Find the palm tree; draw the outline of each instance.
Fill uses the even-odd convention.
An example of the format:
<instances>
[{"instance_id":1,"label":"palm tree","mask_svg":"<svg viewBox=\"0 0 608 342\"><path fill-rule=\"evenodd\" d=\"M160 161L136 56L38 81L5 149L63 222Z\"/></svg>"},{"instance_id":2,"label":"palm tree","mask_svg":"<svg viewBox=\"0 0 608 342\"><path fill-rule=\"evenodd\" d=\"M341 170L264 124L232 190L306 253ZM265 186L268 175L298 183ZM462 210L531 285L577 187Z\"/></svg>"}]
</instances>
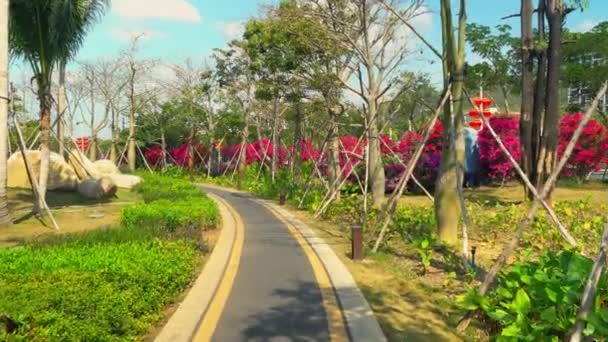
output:
<instances>
[{"instance_id":1,"label":"palm tree","mask_svg":"<svg viewBox=\"0 0 608 342\"><path fill-rule=\"evenodd\" d=\"M9 0L0 0L0 225L7 225L11 223L11 217L8 209L7 186L7 169L8 135L8 84L8 55L9 57L8 48L9 4Z\"/></svg>"},{"instance_id":2,"label":"palm tree","mask_svg":"<svg viewBox=\"0 0 608 342\"><path fill-rule=\"evenodd\" d=\"M10 0L10 33L11 53L22 58L31 66L37 86L37 94L40 106L41 154L39 189L39 201L35 207L35 211L43 207L47 187L50 153L50 119L52 102L51 87L51 78L54 68L58 67L61 63L72 59L80 48L89 29L94 22L99 19L109 6L109 0Z\"/></svg>"}]
</instances>

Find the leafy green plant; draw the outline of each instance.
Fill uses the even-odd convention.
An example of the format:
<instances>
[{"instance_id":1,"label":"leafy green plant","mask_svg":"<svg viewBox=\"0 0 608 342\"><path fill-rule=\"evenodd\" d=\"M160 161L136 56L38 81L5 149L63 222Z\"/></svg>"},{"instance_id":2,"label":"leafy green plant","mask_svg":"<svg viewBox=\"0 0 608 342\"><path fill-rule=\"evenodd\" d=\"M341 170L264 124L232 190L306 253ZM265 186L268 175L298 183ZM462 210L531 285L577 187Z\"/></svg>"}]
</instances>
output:
<instances>
[{"instance_id":1,"label":"leafy green plant","mask_svg":"<svg viewBox=\"0 0 608 342\"><path fill-rule=\"evenodd\" d=\"M431 263L432 259L432 255L431 244L430 239L423 239L415 244L417 253L420 258L423 269L423 274L427 273Z\"/></svg>"},{"instance_id":2,"label":"leafy green plant","mask_svg":"<svg viewBox=\"0 0 608 342\"><path fill-rule=\"evenodd\" d=\"M577 253L570 251L563 251L558 253L548 252L541 256L539 260L517 263L499 277L496 289L486 296L479 296L475 290L470 290L460 303L465 310L481 310L485 316L486 328L499 340L525 340L529 341L546 340L561 340L565 338L574 324L579 307L583 290L593 262ZM584 331L586 335L595 339L608 338L608 275L604 274L600 280L592 313Z\"/></svg>"}]
</instances>

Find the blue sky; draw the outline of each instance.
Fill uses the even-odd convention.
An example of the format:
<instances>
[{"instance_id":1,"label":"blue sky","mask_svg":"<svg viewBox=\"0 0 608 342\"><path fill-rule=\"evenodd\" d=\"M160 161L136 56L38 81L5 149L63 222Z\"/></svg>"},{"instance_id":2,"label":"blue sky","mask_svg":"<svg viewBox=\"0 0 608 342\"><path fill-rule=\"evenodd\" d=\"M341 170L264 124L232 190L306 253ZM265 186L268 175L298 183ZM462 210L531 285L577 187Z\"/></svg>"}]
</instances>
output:
<instances>
[{"instance_id":1,"label":"blue sky","mask_svg":"<svg viewBox=\"0 0 608 342\"><path fill-rule=\"evenodd\" d=\"M113 0L112 9L92 30L77 59L86 60L98 57L115 55L125 47L130 34L145 32L147 37L141 49L142 57L167 59L176 62L186 57L201 58L210 54L213 49L225 46L226 41L238 36L241 23L251 17L259 14L264 6L276 1L268 0L124 0ZM468 0L468 13L469 21L490 25L505 23L512 24L518 32L518 19L500 20L502 16L518 12L520 0ZM590 6L584 11L571 14L566 25L571 29L582 30L590 28L597 22L608 19L608 0L589 0ZM437 46L440 40L438 0L430 0L426 2L431 13L419 22L421 29ZM457 9L457 1L454 1L454 8Z\"/></svg>"}]
</instances>

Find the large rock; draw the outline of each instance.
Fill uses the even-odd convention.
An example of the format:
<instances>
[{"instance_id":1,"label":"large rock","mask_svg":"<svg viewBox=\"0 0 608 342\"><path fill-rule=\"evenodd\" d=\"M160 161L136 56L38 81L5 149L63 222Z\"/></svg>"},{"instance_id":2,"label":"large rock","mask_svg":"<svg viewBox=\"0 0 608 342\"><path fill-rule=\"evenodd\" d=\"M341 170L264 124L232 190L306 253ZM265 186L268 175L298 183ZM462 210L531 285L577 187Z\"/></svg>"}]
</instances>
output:
<instances>
[{"instance_id":1,"label":"large rock","mask_svg":"<svg viewBox=\"0 0 608 342\"><path fill-rule=\"evenodd\" d=\"M100 178L94 179L92 178L84 180L78 184L78 191L82 196L86 198L99 200L109 198L115 195L117 190L117 186L112 180L111 178L105 176Z\"/></svg>"},{"instance_id":2,"label":"large rock","mask_svg":"<svg viewBox=\"0 0 608 342\"><path fill-rule=\"evenodd\" d=\"M122 174L109 174L105 176L111 178L116 185L116 186L120 188L131 189L141 182L142 182L142 180L139 176Z\"/></svg>"},{"instance_id":3,"label":"large rock","mask_svg":"<svg viewBox=\"0 0 608 342\"><path fill-rule=\"evenodd\" d=\"M68 154L68 161L78 176L80 180L85 180L89 178L99 178L104 175L98 171L94 163L90 160L81 152L77 149L71 149Z\"/></svg>"},{"instance_id":4,"label":"large rock","mask_svg":"<svg viewBox=\"0 0 608 342\"><path fill-rule=\"evenodd\" d=\"M49 174L47 190L59 190L72 191L76 190L78 183L78 176L70 165L58 154L51 152L49 166ZM8 177L7 186L13 188L31 188L31 187L22 156L20 152L16 152L8 158L7 165ZM41 152L33 150L25 152L33 173L37 180L39 180Z\"/></svg>"},{"instance_id":5,"label":"large rock","mask_svg":"<svg viewBox=\"0 0 608 342\"><path fill-rule=\"evenodd\" d=\"M105 159L101 159L94 162L93 163L97 171L98 172L104 175L116 174L120 174L120 171L116 165L110 160Z\"/></svg>"}]
</instances>

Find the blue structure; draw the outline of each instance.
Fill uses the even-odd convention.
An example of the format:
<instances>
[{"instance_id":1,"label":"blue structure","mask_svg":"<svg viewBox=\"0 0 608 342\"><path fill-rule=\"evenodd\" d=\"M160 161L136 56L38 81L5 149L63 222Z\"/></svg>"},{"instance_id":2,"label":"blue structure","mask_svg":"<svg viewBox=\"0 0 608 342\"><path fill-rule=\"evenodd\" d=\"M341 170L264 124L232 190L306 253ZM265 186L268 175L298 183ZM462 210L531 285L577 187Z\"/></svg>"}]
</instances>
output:
<instances>
[{"instance_id":1,"label":"blue structure","mask_svg":"<svg viewBox=\"0 0 608 342\"><path fill-rule=\"evenodd\" d=\"M464 187L479 187L479 152L477 143L478 133L475 129L468 127L464 128L465 152L465 161L464 166L465 170L464 179Z\"/></svg>"}]
</instances>

